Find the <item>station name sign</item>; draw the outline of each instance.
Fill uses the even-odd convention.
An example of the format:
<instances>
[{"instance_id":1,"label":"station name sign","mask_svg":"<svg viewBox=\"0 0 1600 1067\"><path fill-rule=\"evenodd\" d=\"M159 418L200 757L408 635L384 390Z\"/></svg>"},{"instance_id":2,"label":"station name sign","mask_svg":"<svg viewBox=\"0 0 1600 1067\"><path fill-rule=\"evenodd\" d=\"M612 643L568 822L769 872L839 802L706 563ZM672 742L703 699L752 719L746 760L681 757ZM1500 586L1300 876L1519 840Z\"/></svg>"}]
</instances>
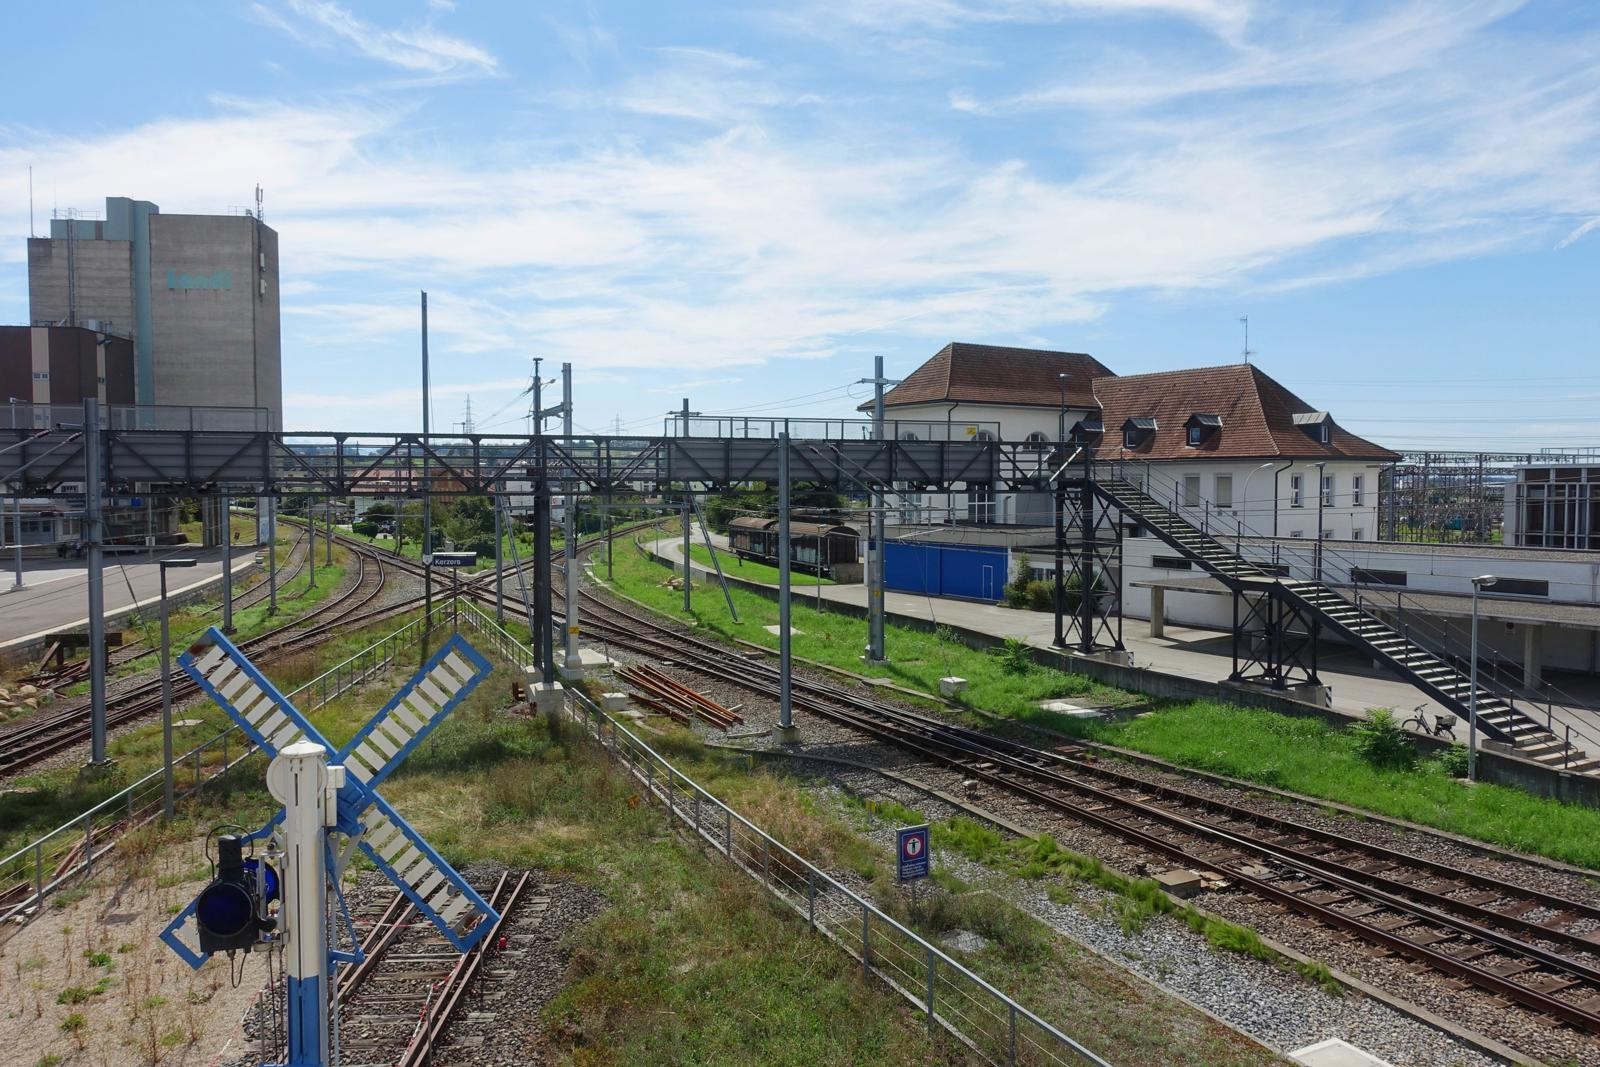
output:
<instances>
[{"instance_id":1,"label":"station name sign","mask_svg":"<svg viewBox=\"0 0 1600 1067\"><path fill-rule=\"evenodd\" d=\"M167 286L168 290L232 290L232 272L228 270L220 270L213 273L181 273L173 268L166 271Z\"/></svg>"}]
</instances>

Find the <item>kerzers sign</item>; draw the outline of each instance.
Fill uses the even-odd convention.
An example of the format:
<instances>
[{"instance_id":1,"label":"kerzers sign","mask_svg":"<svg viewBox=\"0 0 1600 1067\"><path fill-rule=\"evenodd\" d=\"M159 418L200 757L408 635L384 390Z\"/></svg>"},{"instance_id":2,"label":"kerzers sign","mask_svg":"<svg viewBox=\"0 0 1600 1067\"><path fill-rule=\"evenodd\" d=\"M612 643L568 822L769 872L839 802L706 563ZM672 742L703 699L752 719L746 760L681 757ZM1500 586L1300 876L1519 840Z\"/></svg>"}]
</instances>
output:
<instances>
[{"instance_id":1,"label":"kerzers sign","mask_svg":"<svg viewBox=\"0 0 1600 1067\"><path fill-rule=\"evenodd\" d=\"M221 270L208 274L202 273L198 274L182 273L169 268L166 272L167 286L168 290L232 290L232 276L230 270Z\"/></svg>"}]
</instances>

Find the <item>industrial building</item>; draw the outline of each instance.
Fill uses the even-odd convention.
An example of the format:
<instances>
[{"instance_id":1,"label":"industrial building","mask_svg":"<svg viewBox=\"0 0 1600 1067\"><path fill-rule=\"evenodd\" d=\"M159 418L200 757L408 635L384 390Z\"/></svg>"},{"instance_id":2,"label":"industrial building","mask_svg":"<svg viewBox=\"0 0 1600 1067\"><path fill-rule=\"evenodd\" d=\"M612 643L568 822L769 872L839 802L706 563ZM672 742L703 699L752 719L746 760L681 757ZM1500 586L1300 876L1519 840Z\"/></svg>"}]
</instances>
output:
<instances>
[{"instance_id":1,"label":"industrial building","mask_svg":"<svg viewBox=\"0 0 1600 1067\"><path fill-rule=\"evenodd\" d=\"M132 342L134 355L134 403L143 406L265 409L271 429L282 429L282 406L278 236L254 210L235 215L163 214L155 203L108 196L103 219L71 214L51 220L50 236L28 239L30 317L35 327L83 327Z\"/></svg>"}]
</instances>

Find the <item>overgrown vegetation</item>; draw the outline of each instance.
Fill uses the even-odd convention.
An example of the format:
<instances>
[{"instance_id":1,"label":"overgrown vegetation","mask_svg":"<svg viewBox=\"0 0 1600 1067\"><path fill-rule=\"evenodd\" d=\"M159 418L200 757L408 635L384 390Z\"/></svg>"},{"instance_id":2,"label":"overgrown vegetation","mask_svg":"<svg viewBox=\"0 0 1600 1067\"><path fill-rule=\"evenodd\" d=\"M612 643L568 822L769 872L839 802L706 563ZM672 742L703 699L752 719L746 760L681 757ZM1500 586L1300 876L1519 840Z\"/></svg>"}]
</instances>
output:
<instances>
[{"instance_id":1,"label":"overgrown vegetation","mask_svg":"<svg viewBox=\"0 0 1600 1067\"><path fill-rule=\"evenodd\" d=\"M1046 669L1015 675L1004 668L1002 656L982 654L964 645L952 629L939 625L934 633L889 625L890 664L866 665L858 659L864 623L854 618L811 611L796 598L793 624L804 632L793 641L796 655L859 673L886 677L927 694L938 693L938 678L953 674L970 680L961 704L1076 737L1134 749L1186 767L1235 777L1349 805L1506 847L1592 868L1600 868L1600 810L1530 795L1518 789L1481 783L1468 788L1456 780L1465 772L1465 748L1459 746L1432 758L1375 766L1357 749L1357 733L1314 719L1208 701L1149 701L1078 676ZM731 624L720 598L697 597L693 618L709 630L774 649L778 640L761 628L776 619L776 605L755 594L734 591L743 625ZM680 615L678 594L659 586L662 569L637 552L616 553L617 587L665 615ZM1155 713L1107 722L1086 722L1040 709L1039 702L1060 696L1103 707L1141 707Z\"/></svg>"},{"instance_id":2,"label":"overgrown vegetation","mask_svg":"<svg viewBox=\"0 0 1600 1067\"><path fill-rule=\"evenodd\" d=\"M1367 719L1349 726L1348 731L1354 742L1356 752L1368 763L1377 768L1409 769L1416 764L1417 754L1413 741L1400 724L1393 711L1388 708L1374 708L1369 711Z\"/></svg>"}]
</instances>

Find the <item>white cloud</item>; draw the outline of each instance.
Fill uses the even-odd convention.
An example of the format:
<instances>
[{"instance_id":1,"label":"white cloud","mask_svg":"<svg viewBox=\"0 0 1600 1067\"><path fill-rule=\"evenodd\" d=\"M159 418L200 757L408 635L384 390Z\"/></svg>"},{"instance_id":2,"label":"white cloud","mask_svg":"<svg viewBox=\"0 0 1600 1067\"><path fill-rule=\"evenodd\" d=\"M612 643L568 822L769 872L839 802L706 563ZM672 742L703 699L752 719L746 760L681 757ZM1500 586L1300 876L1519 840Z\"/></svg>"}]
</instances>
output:
<instances>
[{"instance_id":1,"label":"white cloud","mask_svg":"<svg viewBox=\"0 0 1600 1067\"><path fill-rule=\"evenodd\" d=\"M475 44L437 31L425 24L402 29L386 29L366 22L332 0L285 0L281 9L264 3L254 3L252 11L263 21L308 44L322 46L339 40L369 58L417 73L435 75L462 73L495 73L499 64L493 55Z\"/></svg>"}]
</instances>

